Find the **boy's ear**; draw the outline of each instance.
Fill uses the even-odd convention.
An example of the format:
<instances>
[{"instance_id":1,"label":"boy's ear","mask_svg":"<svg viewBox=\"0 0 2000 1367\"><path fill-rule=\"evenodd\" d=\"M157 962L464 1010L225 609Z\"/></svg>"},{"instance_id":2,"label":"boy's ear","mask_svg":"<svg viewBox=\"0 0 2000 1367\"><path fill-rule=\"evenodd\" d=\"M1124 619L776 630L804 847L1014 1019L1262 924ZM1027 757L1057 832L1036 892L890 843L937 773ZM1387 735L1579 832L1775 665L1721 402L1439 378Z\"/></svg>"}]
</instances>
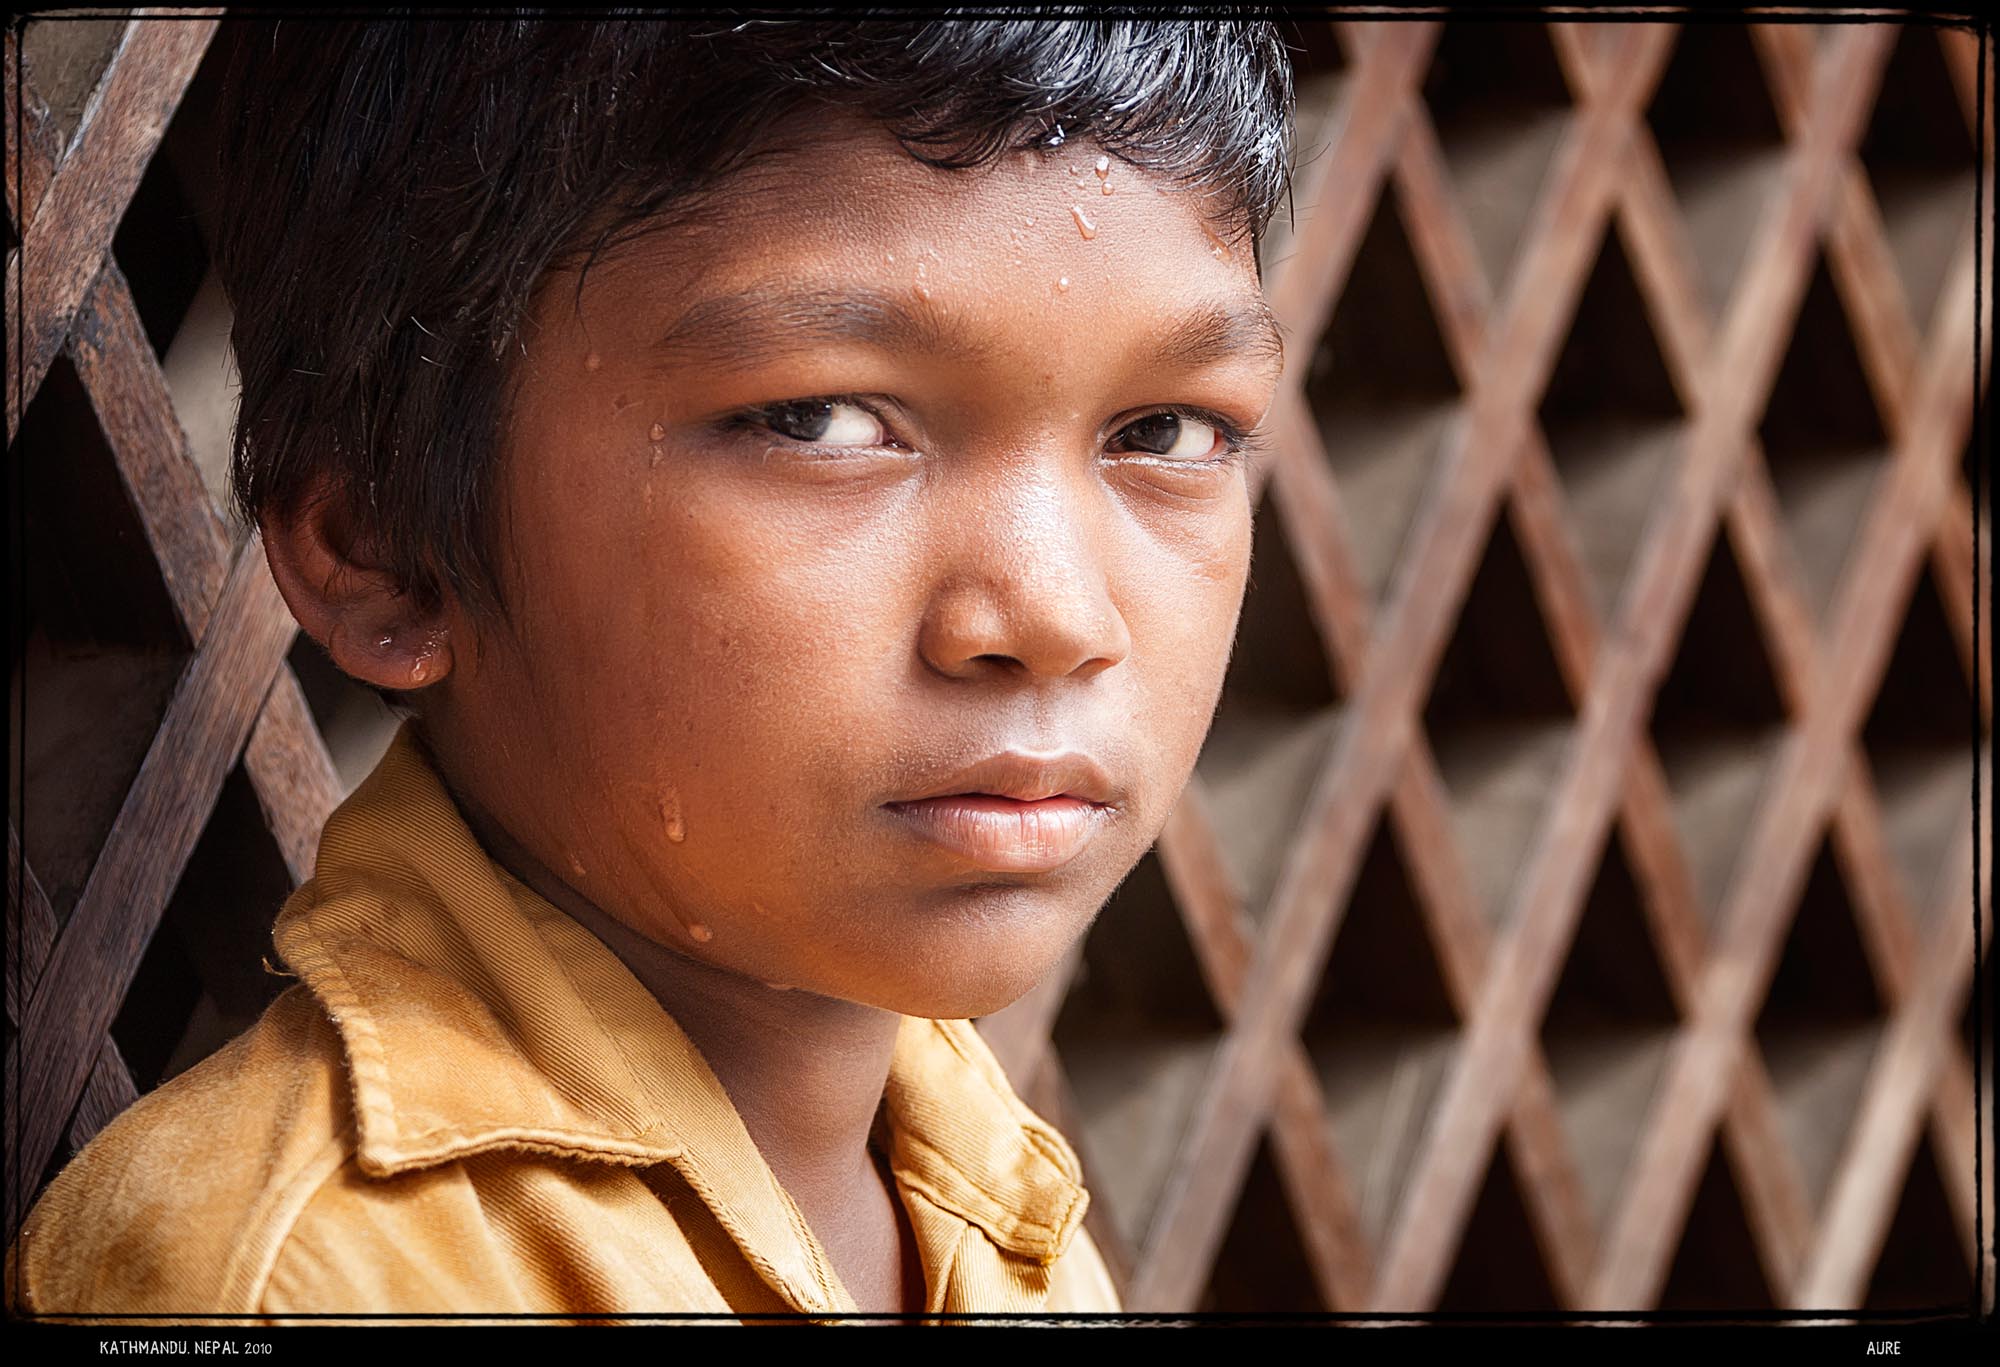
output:
<instances>
[{"instance_id":1,"label":"boy's ear","mask_svg":"<svg viewBox=\"0 0 2000 1367\"><path fill-rule=\"evenodd\" d=\"M257 518L270 569L280 593L303 629L326 649L340 671L364 683L395 691L415 690L437 682L451 671L453 656L448 612L443 605L428 613L370 553L352 523L348 503L330 483L317 483L288 513L266 512Z\"/></svg>"}]
</instances>

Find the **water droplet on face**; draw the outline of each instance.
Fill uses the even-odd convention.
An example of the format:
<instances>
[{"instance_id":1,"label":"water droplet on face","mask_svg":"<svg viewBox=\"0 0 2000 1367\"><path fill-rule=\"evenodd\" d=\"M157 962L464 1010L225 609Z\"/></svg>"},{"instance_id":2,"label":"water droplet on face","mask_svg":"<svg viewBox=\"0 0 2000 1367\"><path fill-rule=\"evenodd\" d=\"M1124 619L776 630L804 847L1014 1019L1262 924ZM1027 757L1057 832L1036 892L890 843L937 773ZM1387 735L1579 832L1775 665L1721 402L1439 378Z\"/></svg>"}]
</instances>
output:
<instances>
[{"instance_id":1,"label":"water droplet on face","mask_svg":"<svg viewBox=\"0 0 2000 1367\"><path fill-rule=\"evenodd\" d=\"M774 991L788 991L793 990L792 985L773 982L765 982L764 985L768 988Z\"/></svg>"},{"instance_id":2,"label":"water droplet on face","mask_svg":"<svg viewBox=\"0 0 2000 1367\"><path fill-rule=\"evenodd\" d=\"M654 422L649 429L649 439L656 443L662 441L666 434L664 426L660 423Z\"/></svg>"},{"instance_id":3,"label":"water droplet on face","mask_svg":"<svg viewBox=\"0 0 2000 1367\"><path fill-rule=\"evenodd\" d=\"M931 298L931 291L928 285L920 282L915 286L915 291L920 298L927 300Z\"/></svg>"},{"instance_id":4,"label":"water droplet on face","mask_svg":"<svg viewBox=\"0 0 2000 1367\"><path fill-rule=\"evenodd\" d=\"M1070 212L1083 239L1087 240L1094 239L1097 231L1096 227L1087 216L1081 206L1072 206Z\"/></svg>"},{"instance_id":5,"label":"water droplet on face","mask_svg":"<svg viewBox=\"0 0 2000 1367\"><path fill-rule=\"evenodd\" d=\"M586 876L586 870L578 858L572 854L569 858L570 869L574 875L580 878Z\"/></svg>"},{"instance_id":6,"label":"water droplet on face","mask_svg":"<svg viewBox=\"0 0 2000 1367\"><path fill-rule=\"evenodd\" d=\"M1106 196L1113 194L1113 186L1107 181L1101 187L1101 193Z\"/></svg>"},{"instance_id":7,"label":"water droplet on face","mask_svg":"<svg viewBox=\"0 0 2000 1367\"><path fill-rule=\"evenodd\" d=\"M894 264L896 258L893 253L885 253L885 262L888 264Z\"/></svg>"},{"instance_id":8,"label":"water droplet on face","mask_svg":"<svg viewBox=\"0 0 2000 1367\"><path fill-rule=\"evenodd\" d=\"M1067 291L1070 285L1070 280L1066 277L1060 277L1056 283L1058 291Z\"/></svg>"},{"instance_id":9,"label":"water droplet on face","mask_svg":"<svg viewBox=\"0 0 2000 1367\"><path fill-rule=\"evenodd\" d=\"M709 927L700 923L691 923L688 927L689 935L698 942L707 942L711 940L713 933Z\"/></svg>"},{"instance_id":10,"label":"water droplet on face","mask_svg":"<svg viewBox=\"0 0 2000 1367\"><path fill-rule=\"evenodd\" d=\"M592 352L587 355L584 363L586 370L595 371L601 368L602 360L599 354Z\"/></svg>"},{"instance_id":11,"label":"water droplet on face","mask_svg":"<svg viewBox=\"0 0 2000 1367\"><path fill-rule=\"evenodd\" d=\"M654 444L650 449L648 468L657 468L663 458L663 447Z\"/></svg>"},{"instance_id":12,"label":"water droplet on face","mask_svg":"<svg viewBox=\"0 0 2000 1367\"><path fill-rule=\"evenodd\" d=\"M666 836L670 842L679 843L685 840L685 826L676 794L669 792L661 797L659 804L660 814Z\"/></svg>"},{"instance_id":13,"label":"water droplet on face","mask_svg":"<svg viewBox=\"0 0 2000 1367\"><path fill-rule=\"evenodd\" d=\"M1095 163L1095 172L1101 180L1109 175L1110 164L1108 156L1099 155Z\"/></svg>"}]
</instances>

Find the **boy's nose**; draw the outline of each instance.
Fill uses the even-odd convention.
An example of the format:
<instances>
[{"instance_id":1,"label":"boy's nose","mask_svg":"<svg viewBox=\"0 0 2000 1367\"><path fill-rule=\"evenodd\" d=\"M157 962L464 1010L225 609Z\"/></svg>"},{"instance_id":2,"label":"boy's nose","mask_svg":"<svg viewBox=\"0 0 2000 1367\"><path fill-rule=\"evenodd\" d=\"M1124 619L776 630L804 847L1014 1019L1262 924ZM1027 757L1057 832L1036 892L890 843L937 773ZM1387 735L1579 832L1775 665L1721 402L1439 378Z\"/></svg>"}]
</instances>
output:
<instances>
[{"instance_id":1,"label":"boy's nose","mask_svg":"<svg viewBox=\"0 0 2000 1367\"><path fill-rule=\"evenodd\" d=\"M1132 649L1128 627L1114 594L1107 556L1113 512L1085 481L1043 468L1030 470L1017 463L1005 480L990 483L939 511L937 575L920 634L920 650L930 667L954 679L1017 674L1036 678L1091 677L1123 661Z\"/></svg>"}]
</instances>

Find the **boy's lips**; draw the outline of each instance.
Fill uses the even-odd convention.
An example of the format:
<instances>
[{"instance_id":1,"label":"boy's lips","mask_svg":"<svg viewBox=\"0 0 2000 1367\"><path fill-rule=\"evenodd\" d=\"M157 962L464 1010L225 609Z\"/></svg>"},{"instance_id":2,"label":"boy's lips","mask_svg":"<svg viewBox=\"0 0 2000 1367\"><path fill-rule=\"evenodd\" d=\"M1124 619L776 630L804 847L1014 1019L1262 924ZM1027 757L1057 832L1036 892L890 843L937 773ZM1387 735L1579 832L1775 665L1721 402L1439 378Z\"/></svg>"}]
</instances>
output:
<instances>
[{"instance_id":1,"label":"boy's lips","mask_svg":"<svg viewBox=\"0 0 2000 1367\"><path fill-rule=\"evenodd\" d=\"M1076 858L1115 814L1115 802L1123 796L1100 764L1080 751L1040 756L1012 750L987 759L949 776L914 796L882 804L917 837L960 856L982 869L1000 872L1048 872Z\"/></svg>"}]
</instances>

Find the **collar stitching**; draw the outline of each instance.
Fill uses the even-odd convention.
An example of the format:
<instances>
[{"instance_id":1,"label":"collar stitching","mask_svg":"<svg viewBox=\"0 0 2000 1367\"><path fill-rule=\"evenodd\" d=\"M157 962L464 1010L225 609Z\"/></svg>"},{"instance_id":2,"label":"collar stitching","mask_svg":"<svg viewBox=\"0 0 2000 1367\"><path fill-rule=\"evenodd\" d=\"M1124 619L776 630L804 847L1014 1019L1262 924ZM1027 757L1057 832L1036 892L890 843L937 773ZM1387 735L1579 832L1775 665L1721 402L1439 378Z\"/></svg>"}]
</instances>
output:
<instances>
[{"instance_id":1,"label":"collar stitching","mask_svg":"<svg viewBox=\"0 0 2000 1367\"><path fill-rule=\"evenodd\" d=\"M295 964L308 991L315 992L340 1036L350 1045L345 1051L358 1119L357 1154L368 1145L371 1122L383 1131L381 1147L393 1150L402 1143L401 1129L394 1103L388 1058L372 1017L321 936L311 926L308 915L300 917L299 929L305 962ZM313 982L314 971L325 976L322 984ZM316 896L308 911L322 905Z\"/></svg>"},{"instance_id":2,"label":"collar stitching","mask_svg":"<svg viewBox=\"0 0 2000 1367\"><path fill-rule=\"evenodd\" d=\"M1022 1255L1046 1259L1054 1257L1056 1241L1081 1193L1079 1189L1067 1192L1058 1217L1049 1223L1017 1211L1015 1204L1001 1199L934 1147L912 1136L907 1142L913 1151L920 1149L999 1213L968 1209L968 1203L941 1190L926 1171L907 1167L896 1170L931 1202L984 1231L997 1242Z\"/></svg>"}]
</instances>

